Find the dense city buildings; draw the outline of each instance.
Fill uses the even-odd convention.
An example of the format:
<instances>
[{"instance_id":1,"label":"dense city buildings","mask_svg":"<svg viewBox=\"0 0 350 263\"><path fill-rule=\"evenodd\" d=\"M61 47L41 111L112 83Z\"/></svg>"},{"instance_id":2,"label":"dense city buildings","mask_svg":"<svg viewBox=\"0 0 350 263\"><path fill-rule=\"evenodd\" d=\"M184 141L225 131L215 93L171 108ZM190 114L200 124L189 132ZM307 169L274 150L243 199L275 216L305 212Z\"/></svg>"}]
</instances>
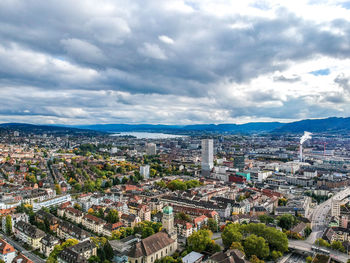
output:
<instances>
[{"instance_id":1,"label":"dense city buildings","mask_svg":"<svg viewBox=\"0 0 350 263\"><path fill-rule=\"evenodd\" d=\"M163 138L146 139L128 136L92 135L66 135L26 133L22 131L16 136L12 133L2 134L0 138L0 207L2 232L5 236L0 242L4 262L17 262L25 259L35 262L101 262L99 256L110 262L170 262L174 260L192 262L246 262L276 258L287 257L287 248L294 253L318 254L313 246L328 244L341 259L348 258L346 247L350 241L349 228L350 212L349 195L350 140L346 137L317 134L303 144L303 163L299 159L299 136L291 134L278 135L212 135L211 139L202 134ZM269 251L261 255L258 250L251 253L246 242L259 242L260 238L268 245ZM261 234L269 231L278 239L280 234L282 247L274 247L269 235ZM237 241L233 241L232 225L245 235ZM23 255L18 245L29 247L33 252ZM319 141L327 141L327 153ZM254 228L268 228L261 232Z\"/></svg>"}]
</instances>

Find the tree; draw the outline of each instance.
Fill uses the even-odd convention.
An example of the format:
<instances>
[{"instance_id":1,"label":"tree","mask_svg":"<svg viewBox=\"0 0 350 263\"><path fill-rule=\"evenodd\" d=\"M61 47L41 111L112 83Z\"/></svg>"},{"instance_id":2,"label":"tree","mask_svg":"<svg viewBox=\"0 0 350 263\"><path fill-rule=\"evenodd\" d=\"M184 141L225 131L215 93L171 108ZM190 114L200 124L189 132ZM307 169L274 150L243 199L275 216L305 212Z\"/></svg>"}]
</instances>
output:
<instances>
[{"instance_id":1,"label":"tree","mask_svg":"<svg viewBox=\"0 0 350 263\"><path fill-rule=\"evenodd\" d=\"M345 252L345 250L344 246L343 246L341 241L333 241L330 245L331 248L335 250L342 251L340 252Z\"/></svg>"},{"instance_id":2,"label":"tree","mask_svg":"<svg viewBox=\"0 0 350 263\"><path fill-rule=\"evenodd\" d=\"M312 233L312 229L308 226L307 226L304 231L304 236L307 237Z\"/></svg>"},{"instance_id":3,"label":"tree","mask_svg":"<svg viewBox=\"0 0 350 263\"><path fill-rule=\"evenodd\" d=\"M288 214L284 214L286 215L279 216L278 219L278 226L279 226L284 229L289 230L295 225L297 221L295 217L295 216Z\"/></svg>"},{"instance_id":4,"label":"tree","mask_svg":"<svg viewBox=\"0 0 350 263\"><path fill-rule=\"evenodd\" d=\"M75 203L74 206L75 209L82 210L82 208L80 204L79 203Z\"/></svg>"},{"instance_id":5,"label":"tree","mask_svg":"<svg viewBox=\"0 0 350 263\"><path fill-rule=\"evenodd\" d=\"M61 186L58 184L55 185L56 194L58 195L62 194Z\"/></svg>"},{"instance_id":6,"label":"tree","mask_svg":"<svg viewBox=\"0 0 350 263\"><path fill-rule=\"evenodd\" d=\"M274 222L274 218L270 216L266 215L261 215L260 214L259 219L261 223L270 224Z\"/></svg>"},{"instance_id":7,"label":"tree","mask_svg":"<svg viewBox=\"0 0 350 263\"><path fill-rule=\"evenodd\" d=\"M122 179L122 184L126 184L128 182L128 178L124 176Z\"/></svg>"},{"instance_id":8,"label":"tree","mask_svg":"<svg viewBox=\"0 0 350 263\"><path fill-rule=\"evenodd\" d=\"M321 238L320 238L316 240L315 243L317 245L324 247L330 247L330 244L325 240Z\"/></svg>"},{"instance_id":9,"label":"tree","mask_svg":"<svg viewBox=\"0 0 350 263\"><path fill-rule=\"evenodd\" d=\"M234 242L239 242L241 241L243 237L242 234L238 231L240 231L240 227L239 224L230 224L225 227L223 232L221 235L223 242L224 246L227 247L232 246L230 245Z\"/></svg>"},{"instance_id":10,"label":"tree","mask_svg":"<svg viewBox=\"0 0 350 263\"><path fill-rule=\"evenodd\" d=\"M7 215L6 218L5 230L7 235L12 235L12 219L10 215Z\"/></svg>"},{"instance_id":11,"label":"tree","mask_svg":"<svg viewBox=\"0 0 350 263\"><path fill-rule=\"evenodd\" d=\"M244 252L244 248L240 242L232 242L231 247L230 245L230 249L237 249L243 252Z\"/></svg>"},{"instance_id":12,"label":"tree","mask_svg":"<svg viewBox=\"0 0 350 263\"><path fill-rule=\"evenodd\" d=\"M283 254L279 251L274 251L276 250L272 251L271 255L272 259L276 262L278 258L282 257Z\"/></svg>"},{"instance_id":13,"label":"tree","mask_svg":"<svg viewBox=\"0 0 350 263\"><path fill-rule=\"evenodd\" d=\"M306 257L306 261L307 263L311 263L313 259L311 256L307 256L309 257Z\"/></svg>"},{"instance_id":14,"label":"tree","mask_svg":"<svg viewBox=\"0 0 350 263\"><path fill-rule=\"evenodd\" d=\"M77 183L74 185L74 189L78 192L79 192L83 189L82 188L81 184Z\"/></svg>"},{"instance_id":15,"label":"tree","mask_svg":"<svg viewBox=\"0 0 350 263\"><path fill-rule=\"evenodd\" d=\"M145 238L150 236L154 234L155 234L155 232L153 228L151 227L144 227L142 230L142 238Z\"/></svg>"},{"instance_id":16,"label":"tree","mask_svg":"<svg viewBox=\"0 0 350 263\"><path fill-rule=\"evenodd\" d=\"M206 248L206 251L210 253L211 254L213 254L217 252L221 251L221 248L219 244L216 244L214 240L211 240L210 244L209 242Z\"/></svg>"},{"instance_id":17,"label":"tree","mask_svg":"<svg viewBox=\"0 0 350 263\"><path fill-rule=\"evenodd\" d=\"M212 236L212 232L209 230L200 230L196 232L195 232L190 236L188 238L188 246L190 250L195 251L201 253L199 252L205 251L208 245L212 242L211 238Z\"/></svg>"},{"instance_id":18,"label":"tree","mask_svg":"<svg viewBox=\"0 0 350 263\"><path fill-rule=\"evenodd\" d=\"M65 248L73 246L79 243L79 241L75 239L67 239L66 241L59 245L56 245L54 248L54 249L49 256L47 261L45 262L50 263L56 263L57 261L57 257L60 252Z\"/></svg>"},{"instance_id":19,"label":"tree","mask_svg":"<svg viewBox=\"0 0 350 263\"><path fill-rule=\"evenodd\" d=\"M114 223L119 222L119 214L117 210L116 209L113 209L109 210L109 211L106 217L106 221L110 223Z\"/></svg>"},{"instance_id":20,"label":"tree","mask_svg":"<svg viewBox=\"0 0 350 263\"><path fill-rule=\"evenodd\" d=\"M259 259L256 255L252 255L250 259L250 262L253 263L264 263L264 261Z\"/></svg>"},{"instance_id":21,"label":"tree","mask_svg":"<svg viewBox=\"0 0 350 263\"><path fill-rule=\"evenodd\" d=\"M285 206L287 204L288 200L284 198L280 198L278 201L278 206Z\"/></svg>"},{"instance_id":22,"label":"tree","mask_svg":"<svg viewBox=\"0 0 350 263\"><path fill-rule=\"evenodd\" d=\"M214 232L218 232L218 226L217 221L212 218L209 218L208 222L208 226L211 231Z\"/></svg>"},{"instance_id":23,"label":"tree","mask_svg":"<svg viewBox=\"0 0 350 263\"><path fill-rule=\"evenodd\" d=\"M166 183L162 180L158 182L155 182L155 186L156 185L162 188L166 188L167 187Z\"/></svg>"},{"instance_id":24,"label":"tree","mask_svg":"<svg viewBox=\"0 0 350 263\"><path fill-rule=\"evenodd\" d=\"M252 234L245 239L243 244L246 255L249 256L255 255L259 258L265 258L269 256L269 247L264 238L263 237L259 237L253 234Z\"/></svg>"},{"instance_id":25,"label":"tree","mask_svg":"<svg viewBox=\"0 0 350 263\"><path fill-rule=\"evenodd\" d=\"M108 241L107 241L103 248L107 259L110 260L112 260L114 255L113 249Z\"/></svg>"},{"instance_id":26,"label":"tree","mask_svg":"<svg viewBox=\"0 0 350 263\"><path fill-rule=\"evenodd\" d=\"M262 237L267 241L269 245L271 250L274 250L279 251L283 253L287 251L288 249L288 239L285 233L282 232L272 227L269 227L263 224L259 223L260 224L251 223L246 225L241 225L241 229L242 233L246 235L249 234L254 234Z\"/></svg>"},{"instance_id":27,"label":"tree","mask_svg":"<svg viewBox=\"0 0 350 263\"><path fill-rule=\"evenodd\" d=\"M168 183L167 187L171 190L186 190L187 188L187 187L186 183L180 180L176 179L177 180L174 180Z\"/></svg>"},{"instance_id":28,"label":"tree","mask_svg":"<svg viewBox=\"0 0 350 263\"><path fill-rule=\"evenodd\" d=\"M190 216L182 212L178 213L177 213L175 217L176 217L176 219L182 220L187 222L191 222L192 220Z\"/></svg>"},{"instance_id":29,"label":"tree","mask_svg":"<svg viewBox=\"0 0 350 263\"><path fill-rule=\"evenodd\" d=\"M91 256L88 260L89 263L95 263L100 262L100 261L99 257L95 256Z\"/></svg>"}]
</instances>

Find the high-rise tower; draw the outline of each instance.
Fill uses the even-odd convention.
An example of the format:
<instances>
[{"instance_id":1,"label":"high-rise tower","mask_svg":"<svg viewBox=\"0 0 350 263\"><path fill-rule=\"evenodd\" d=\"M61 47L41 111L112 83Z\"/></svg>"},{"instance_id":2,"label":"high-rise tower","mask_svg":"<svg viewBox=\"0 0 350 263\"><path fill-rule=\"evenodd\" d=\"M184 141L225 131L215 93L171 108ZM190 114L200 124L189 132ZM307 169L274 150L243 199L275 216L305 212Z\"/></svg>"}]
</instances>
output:
<instances>
[{"instance_id":1,"label":"high-rise tower","mask_svg":"<svg viewBox=\"0 0 350 263\"><path fill-rule=\"evenodd\" d=\"M202 142L202 161L201 165L202 169L202 175L206 175L204 176L210 175L210 171L211 171L214 165L213 162L213 139L203 139Z\"/></svg>"},{"instance_id":2,"label":"high-rise tower","mask_svg":"<svg viewBox=\"0 0 350 263\"><path fill-rule=\"evenodd\" d=\"M166 231L173 240L177 240L177 231L174 227L174 221L173 208L170 206L165 206L163 209L162 225L164 230L166 230Z\"/></svg>"}]
</instances>

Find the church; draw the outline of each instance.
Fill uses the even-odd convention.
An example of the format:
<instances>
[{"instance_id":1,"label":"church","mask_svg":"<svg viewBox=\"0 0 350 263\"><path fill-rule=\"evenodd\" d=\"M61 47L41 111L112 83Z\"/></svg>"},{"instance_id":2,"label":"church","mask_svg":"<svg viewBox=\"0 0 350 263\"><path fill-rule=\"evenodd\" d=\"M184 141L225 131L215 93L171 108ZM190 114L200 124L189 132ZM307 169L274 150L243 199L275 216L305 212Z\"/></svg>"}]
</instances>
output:
<instances>
[{"instance_id":1,"label":"church","mask_svg":"<svg viewBox=\"0 0 350 263\"><path fill-rule=\"evenodd\" d=\"M163 216L162 221L163 229L159 232L139 241L135 246L129 253L129 262L134 263L153 263L155 260L163 258L163 257L172 255L177 249L177 232L174 226L174 219L173 210L171 206L166 206L163 210Z\"/></svg>"}]
</instances>

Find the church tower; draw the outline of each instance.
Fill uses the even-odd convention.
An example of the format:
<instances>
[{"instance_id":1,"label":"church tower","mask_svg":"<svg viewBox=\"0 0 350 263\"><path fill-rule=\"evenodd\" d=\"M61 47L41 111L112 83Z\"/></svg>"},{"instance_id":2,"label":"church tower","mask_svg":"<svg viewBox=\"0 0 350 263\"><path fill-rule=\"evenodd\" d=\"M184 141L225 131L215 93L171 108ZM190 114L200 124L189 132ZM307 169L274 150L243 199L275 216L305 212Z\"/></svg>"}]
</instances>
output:
<instances>
[{"instance_id":1,"label":"church tower","mask_svg":"<svg viewBox=\"0 0 350 263\"><path fill-rule=\"evenodd\" d=\"M163 209L162 225L164 230L166 230L166 231L173 240L177 241L177 231L174 227L174 221L173 208L170 206L165 206Z\"/></svg>"}]
</instances>

